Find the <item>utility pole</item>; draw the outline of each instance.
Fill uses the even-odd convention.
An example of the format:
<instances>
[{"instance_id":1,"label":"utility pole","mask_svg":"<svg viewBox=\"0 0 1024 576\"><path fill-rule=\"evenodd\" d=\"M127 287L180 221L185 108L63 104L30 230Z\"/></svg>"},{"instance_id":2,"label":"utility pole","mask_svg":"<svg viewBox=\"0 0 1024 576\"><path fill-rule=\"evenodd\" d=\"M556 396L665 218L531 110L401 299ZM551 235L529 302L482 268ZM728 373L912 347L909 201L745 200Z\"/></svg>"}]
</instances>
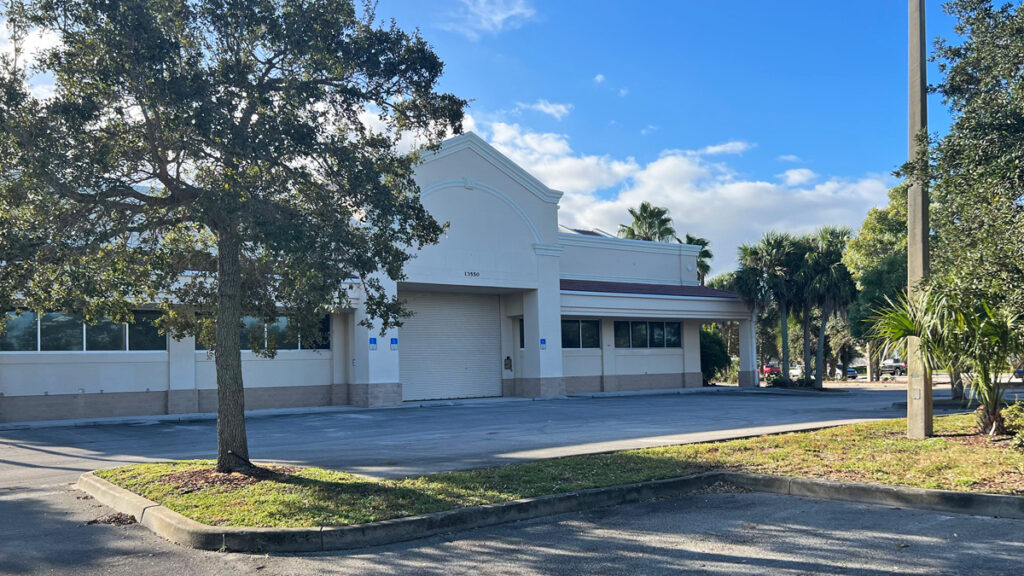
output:
<instances>
[{"instance_id":1,"label":"utility pole","mask_svg":"<svg viewBox=\"0 0 1024 576\"><path fill-rule=\"evenodd\" d=\"M909 77L908 154L910 161L915 161L920 151L917 137L927 131L926 43L924 0L908 0L909 14ZM913 179L908 190L908 289L912 295L920 289L919 284L929 276L929 231L928 194L922 179ZM933 413L931 376L925 365L918 338L909 338L907 353L908 385L907 394L908 438L919 439L933 436Z\"/></svg>"}]
</instances>

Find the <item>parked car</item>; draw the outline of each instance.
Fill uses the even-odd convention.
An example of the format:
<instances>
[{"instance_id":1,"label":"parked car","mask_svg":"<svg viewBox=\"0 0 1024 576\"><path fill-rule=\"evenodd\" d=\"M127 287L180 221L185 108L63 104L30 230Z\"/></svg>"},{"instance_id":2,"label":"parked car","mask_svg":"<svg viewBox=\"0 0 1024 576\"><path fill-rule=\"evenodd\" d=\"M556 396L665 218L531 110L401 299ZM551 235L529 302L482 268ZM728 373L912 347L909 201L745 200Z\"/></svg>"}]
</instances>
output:
<instances>
[{"instance_id":1,"label":"parked car","mask_svg":"<svg viewBox=\"0 0 1024 576\"><path fill-rule=\"evenodd\" d=\"M1021 380L1023 383L1024 381L1024 368L1019 368L1014 371L1014 376Z\"/></svg>"},{"instance_id":2,"label":"parked car","mask_svg":"<svg viewBox=\"0 0 1024 576\"><path fill-rule=\"evenodd\" d=\"M882 362L880 369L881 374L886 375L901 376L907 374L907 366L905 362L898 359L887 359Z\"/></svg>"},{"instance_id":3,"label":"parked car","mask_svg":"<svg viewBox=\"0 0 1024 576\"><path fill-rule=\"evenodd\" d=\"M762 366L761 374L766 376L776 374L781 374L781 369L778 365L774 364L767 364Z\"/></svg>"}]
</instances>

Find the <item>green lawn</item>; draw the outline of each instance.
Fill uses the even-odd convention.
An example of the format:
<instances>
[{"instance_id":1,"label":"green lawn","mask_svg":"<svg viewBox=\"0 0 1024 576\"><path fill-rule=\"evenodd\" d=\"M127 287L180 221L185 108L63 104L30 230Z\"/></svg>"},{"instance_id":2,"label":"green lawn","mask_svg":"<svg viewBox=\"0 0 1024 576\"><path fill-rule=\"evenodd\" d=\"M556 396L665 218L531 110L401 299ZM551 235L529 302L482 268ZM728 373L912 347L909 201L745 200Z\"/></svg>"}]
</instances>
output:
<instances>
[{"instance_id":1,"label":"green lawn","mask_svg":"<svg viewBox=\"0 0 1024 576\"><path fill-rule=\"evenodd\" d=\"M904 439L905 420L893 420L805 432L703 444L695 444L553 459L498 467L443 473L397 480L373 480L345 473L315 468L290 469L257 481L238 474L224 475L212 472L212 461L190 461L135 465L97 472L99 476L198 521L213 525L278 527L298 527L353 524L596 487L683 476L714 469L951 490L1024 495L1024 455L1010 450L1006 438L995 441L974 435L974 415L955 415L935 419L937 437L919 442Z\"/></svg>"}]
</instances>

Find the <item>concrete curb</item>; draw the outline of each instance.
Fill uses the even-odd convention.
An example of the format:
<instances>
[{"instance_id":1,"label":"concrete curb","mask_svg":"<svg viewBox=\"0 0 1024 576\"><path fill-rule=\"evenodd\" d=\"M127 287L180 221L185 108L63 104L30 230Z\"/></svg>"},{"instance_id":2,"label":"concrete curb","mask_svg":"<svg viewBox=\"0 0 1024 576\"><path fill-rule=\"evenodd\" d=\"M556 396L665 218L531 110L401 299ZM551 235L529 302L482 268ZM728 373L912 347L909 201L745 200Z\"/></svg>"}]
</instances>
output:
<instances>
[{"instance_id":1,"label":"concrete curb","mask_svg":"<svg viewBox=\"0 0 1024 576\"><path fill-rule=\"evenodd\" d=\"M784 477L727 472L720 474L719 480L741 487L757 491L820 499L963 514L1004 518L1024 519L1024 497L1007 495L969 493L944 490L922 489L893 486L829 481L794 477Z\"/></svg>"},{"instance_id":2,"label":"concrete curb","mask_svg":"<svg viewBox=\"0 0 1024 576\"><path fill-rule=\"evenodd\" d=\"M580 491L350 526L302 528L256 528L211 526L200 523L86 472L75 487L90 494L98 501L120 512L133 515L140 524L170 541L197 549L260 553L307 552L357 549L419 539L430 536L627 503L700 490L720 482L755 491L802 497L983 516L1024 519L1024 497L955 492L728 472L711 472L691 476Z\"/></svg>"},{"instance_id":3,"label":"concrete curb","mask_svg":"<svg viewBox=\"0 0 1024 576\"><path fill-rule=\"evenodd\" d=\"M719 481L720 474L714 472L692 476L559 494L498 504L474 507L350 526L303 528L256 528L211 526L199 523L87 472L80 477L76 487L91 495L98 501L120 512L133 515L139 523L159 535L173 542L198 549L246 552L308 552L356 549L418 539L433 535L459 531L601 507L628 503L705 488Z\"/></svg>"}]
</instances>

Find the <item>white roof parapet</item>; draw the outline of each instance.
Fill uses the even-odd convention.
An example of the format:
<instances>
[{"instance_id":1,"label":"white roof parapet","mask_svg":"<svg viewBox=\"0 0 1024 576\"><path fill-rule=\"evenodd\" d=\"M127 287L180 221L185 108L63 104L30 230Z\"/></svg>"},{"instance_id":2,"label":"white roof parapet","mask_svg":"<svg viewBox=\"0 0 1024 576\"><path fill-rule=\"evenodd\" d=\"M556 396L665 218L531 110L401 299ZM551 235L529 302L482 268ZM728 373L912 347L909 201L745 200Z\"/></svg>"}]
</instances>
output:
<instances>
[{"instance_id":1,"label":"white roof parapet","mask_svg":"<svg viewBox=\"0 0 1024 576\"><path fill-rule=\"evenodd\" d=\"M545 202L557 205L562 196L562 192L550 189L539 180L489 144L473 132L467 132L444 141L437 152L423 154L423 162L427 163L437 159L443 158L467 148L475 151L483 158L514 180L540 199Z\"/></svg>"},{"instance_id":2,"label":"white roof parapet","mask_svg":"<svg viewBox=\"0 0 1024 576\"><path fill-rule=\"evenodd\" d=\"M570 245L632 251L645 252L649 253L698 255L700 250L698 246L683 244L629 239L607 236L595 236L576 233L569 233L559 232L559 244Z\"/></svg>"}]
</instances>

